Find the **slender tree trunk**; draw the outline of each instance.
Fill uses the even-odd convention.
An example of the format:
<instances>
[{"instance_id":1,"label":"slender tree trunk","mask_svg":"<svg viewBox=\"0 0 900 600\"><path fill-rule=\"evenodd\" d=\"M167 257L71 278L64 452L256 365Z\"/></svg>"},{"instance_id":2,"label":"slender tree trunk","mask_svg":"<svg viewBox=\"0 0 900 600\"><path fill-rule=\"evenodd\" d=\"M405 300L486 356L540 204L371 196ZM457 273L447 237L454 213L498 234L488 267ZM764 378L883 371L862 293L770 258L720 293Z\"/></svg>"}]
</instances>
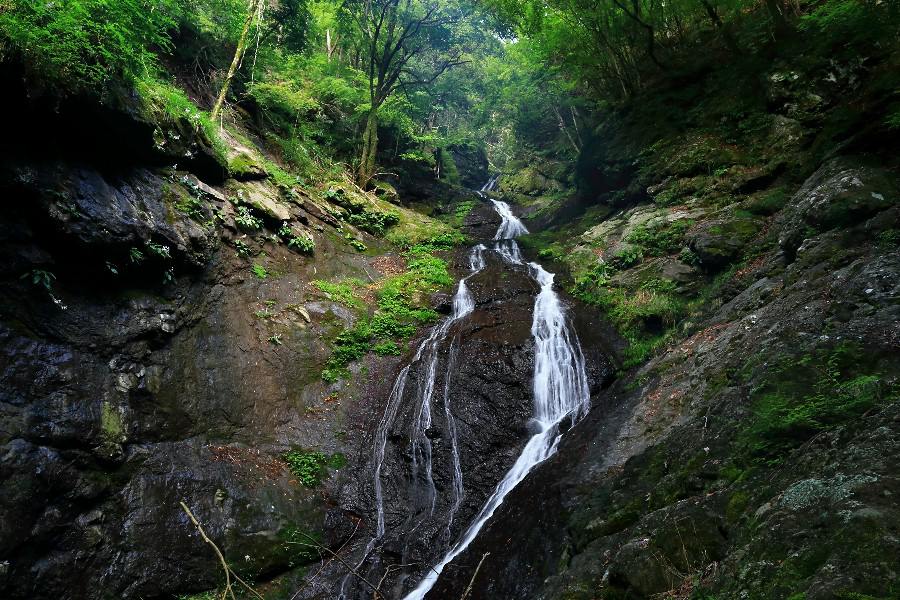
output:
<instances>
[{"instance_id":1,"label":"slender tree trunk","mask_svg":"<svg viewBox=\"0 0 900 600\"><path fill-rule=\"evenodd\" d=\"M570 111L572 119L575 132L575 136L577 140L579 148L583 147L583 142L578 125L577 120L578 113L574 106L570 106Z\"/></svg>"},{"instance_id":2,"label":"slender tree trunk","mask_svg":"<svg viewBox=\"0 0 900 600\"><path fill-rule=\"evenodd\" d=\"M553 109L556 116L558 120L558 125L559 129L563 132L575 151L576 155L579 153L580 149L578 145L572 136L567 127L564 119L558 107L554 103Z\"/></svg>"},{"instance_id":3,"label":"slender tree trunk","mask_svg":"<svg viewBox=\"0 0 900 600\"><path fill-rule=\"evenodd\" d=\"M214 122L217 120L232 80L240 63L246 49L249 31L254 20L259 10L262 0L251 0L248 8L248 12L240 38L231 64L229 68L221 89L211 111L211 118Z\"/></svg>"},{"instance_id":4,"label":"slender tree trunk","mask_svg":"<svg viewBox=\"0 0 900 600\"><path fill-rule=\"evenodd\" d=\"M790 26L785 16L785 8L781 0L765 0L766 7L773 21L776 38L782 38L786 36L790 30Z\"/></svg>"},{"instance_id":5,"label":"slender tree trunk","mask_svg":"<svg viewBox=\"0 0 900 600\"><path fill-rule=\"evenodd\" d=\"M367 117L362 143L362 151L357 178L358 178L357 184L364 189L373 176L375 171L375 167L378 141L377 107L373 106Z\"/></svg>"},{"instance_id":6,"label":"slender tree trunk","mask_svg":"<svg viewBox=\"0 0 900 600\"><path fill-rule=\"evenodd\" d=\"M740 53L740 49L728 26L723 22L717 12L716 8L707 0L701 0L703 6L708 16L715 27L721 34L729 50L736 54Z\"/></svg>"}]
</instances>

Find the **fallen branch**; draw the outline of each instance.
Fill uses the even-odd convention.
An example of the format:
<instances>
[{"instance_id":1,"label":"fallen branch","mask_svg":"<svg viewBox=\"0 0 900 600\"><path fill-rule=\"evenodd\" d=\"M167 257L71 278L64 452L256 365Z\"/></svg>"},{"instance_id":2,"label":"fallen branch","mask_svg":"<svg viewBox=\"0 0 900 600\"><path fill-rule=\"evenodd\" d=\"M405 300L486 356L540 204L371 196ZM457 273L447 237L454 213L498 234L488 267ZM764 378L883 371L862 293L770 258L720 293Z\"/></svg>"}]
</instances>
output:
<instances>
[{"instance_id":1,"label":"fallen branch","mask_svg":"<svg viewBox=\"0 0 900 600\"><path fill-rule=\"evenodd\" d=\"M461 600L466 600L466 599L472 591L474 582L484 561L490 554L489 552L485 552L481 558L468 584L468 585L460 599Z\"/></svg>"},{"instance_id":2,"label":"fallen branch","mask_svg":"<svg viewBox=\"0 0 900 600\"><path fill-rule=\"evenodd\" d=\"M299 531L298 533L309 540L312 543L294 542L295 543L325 551L330 554L343 565L355 576L373 590L373 599L377 600L382 597L377 587L358 573L356 569L349 564L341 557L329 548L317 542L314 538L303 532Z\"/></svg>"},{"instance_id":3,"label":"fallen branch","mask_svg":"<svg viewBox=\"0 0 900 600\"><path fill-rule=\"evenodd\" d=\"M230 594L231 600L236 600L231 581L232 576L251 593L260 600L266 600L247 583L240 578L228 565L221 551L215 543L208 537L199 521L198 521L184 501L180 501L180 505L191 521L197 529L203 540L211 546L215 552L220 562L225 573L226 584L222 594L222 600L225 600Z\"/></svg>"},{"instance_id":4,"label":"fallen branch","mask_svg":"<svg viewBox=\"0 0 900 600\"><path fill-rule=\"evenodd\" d=\"M317 577L334 559L333 557L327 561L323 561L323 563L319 570L311 577L305 580L303 584L296 591L290 600L295 600L303 589ZM336 554L341 552L346 546L355 536L359 527L361 520L357 519L355 528L353 532L338 549Z\"/></svg>"}]
</instances>

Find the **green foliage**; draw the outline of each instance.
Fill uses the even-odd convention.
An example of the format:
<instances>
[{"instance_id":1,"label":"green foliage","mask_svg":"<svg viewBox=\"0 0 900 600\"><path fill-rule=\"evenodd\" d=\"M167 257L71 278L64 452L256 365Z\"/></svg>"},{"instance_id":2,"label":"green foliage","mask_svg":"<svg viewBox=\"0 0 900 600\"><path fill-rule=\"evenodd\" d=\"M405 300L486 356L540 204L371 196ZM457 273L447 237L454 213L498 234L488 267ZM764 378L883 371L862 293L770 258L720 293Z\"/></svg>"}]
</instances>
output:
<instances>
[{"instance_id":1,"label":"green foliage","mask_svg":"<svg viewBox=\"0 0 900 600\"><path fill-rule=\"evenodd\" d=\"M176 25L175 17L181 8L176 0L161 0L153 3L140 0L69 0L57 2L47 2L40 0L19 0L0 9L0 49L10 46L21 55L31 75L60 89L70 91L100 91L111 80L137 77L155 69L157 61L153 49L165 51L172 48L168 33Z\"/></svg>"},{"instance_id":2,"label":"green foliage","mask_svg":"<svg viewBox=\"0 0 900 600\"><path fill-rule=\"evenodd\" d=\"M373 346L372 351L377 354L383 356L390 355L394 355L398 356L402 354L402 349L397 343L391 340L385 340Z\"/></svg>"},{"instance_id":3,"label":"green foliage","mask_svg":"<svg viewBox=\"0 0 900 600\"><path fill-rule=\"evenodd\" d=\"M895 246L900 245L900 229L893 228L882 231L878 234L877 239L878 245L884 248L889 248Z\"/></svg>"},{"instance_id":4,"label":"green foliage","mask_svg":"<svg viewBox=\"0 0 900 600\"><path fill-rule=\"evenodd\" d=\"M291 474L305 487L312 488L318 485L327 474L328 457L323 453L319 451L310 451L302 449L295 449L285 453L282 457L288 465Z\"/></svg>"},{"instance_id":5,"label":"green foliage","mask_svg":"<svg viewBox=\"0 0 900 600\"><path fill-rule=\"evenodd\" d=\"M428 236L416 241L396 236L388 236L389 241L402 247L407 252L413 254L426 254L441 251L446 251L466 242L466 238L460 233L456 231L450 231Z\"/></svg>"},{"instance_id":6,"label":"green foliage","mask_svg":"<svg viewBox=\"0 0 900 600\"><path fill-rule=\"evenodd\" d=\"M364 200L357 199L349 195L342 187L329 187L322 196L330 202L344 209L345 213L336 209L337 217L372 235L383 236L387 229L399 223L400 219L399 213L395 211L383 211L370 205Z\"/></svg>"},{"instance_id":7,"label":"green foliage","mask_svg":"<svg viewBox=\"0 0 900 600\"><path fill-rule=\"evenodd\" d=\"M288 223L283 223L278 232L279 236L286 241L289 248L294 249L306 254L311 254L314 252L315 244L314 240L308 235L296 235Z\"/></svg>"},{"instance_id":8,"label":"green foliage","mask_svg":"<svg viewBox=\"0 0 900 600\"><path fill-rule=\"evenodd\" d=\"M376 294L377 300L374 314L359 320L354 327L342 331L335 340L334 349L322 373L322 378L329 383L348 376L347 366L372 351L380 355L399 355L402 351L399 342L409 339L419 327L432 323L438 319L438 313L424 305L428 295L438 288L451 285L454 281L449 275L446 262L428 253L427 246L414 246L407 251L407 272L383 280ZM316 285L328 293L333 293L349 302L353 292L336 284L325 283L324 290L317 281Z\"/></svg>"},{"instance_id":9,"label":"green foliage","mask_svg":"<svg viewBox=\"0 0 900 600\"><path fill-rule=\"evenodd\" d=\"M617 250L609 259L609 263L616 269L627 269L640 263L644 257L644 253L642 247L631 245L626 245Z\"/></svg>"},{"instance_id":10,"label":"green foliage","mask_svg":"<svg viewBox=\"0 0 900 600\"><path fill-rule=\"evenodd\" d=\"M890 35L894 28L891 21L900 15L896 6L881 2L852 0L826 0L816 4L810 12L801 16L798 27L807 34L815 36L820 45L827 47L837 44L853 47L875 40L883 39L884 35Z\"/></svg>"},{"instance_id":11,"label":"green foliage","mask_svg":"<svg viewBox=\"0 0 900 600\"><path fill-rule=\"evenodd\" d=\"M39 269L34 269L29 272L21 276L20 279L26 279L30 281L33 286L42 288L49 293L52 291L52 284L56 277L52 272Z\"/></svg>"},{"instance_id":12,"label":"green foliage","mask_svg":"<svg viewBox=\"0 0 900 600\"><path fill-rule=\"evenodd\" d=\"M189 217L197 221L202 221L206 215L204 210L204 206L202 202L197 196L187 193L176 193L175 200L175 208Z\"/></svg>"},{"instance_id":13,"label":"green foliage","mask_svg":"<svg viewBox=\"0 0 900 600\"><path fill-rule=\"evenodd\" d=\"M454 208L452 225L457 228L461 228L463 225L467 216L476 205L478 203L474 200L468 200L457 203Z\"/></svg>"},{"instance_id":14,"label":"green foliage","mask_svg":"<svg viewBox=\"0 0 900 600\"><path fill-rule=\"evenodd\" d=\"M339 303L351 308L357 309L362 308L363 305L360 299L354 294L355 288L361 287L365 284L359 279L350 279L340 282L331 282L323 280L314 280L312 284L321 291L331 300Z\"/></svg>"},{"instance_id":15,"label":"green foliage","mask_svg":"<svg viewBox=\"0 0 900 600\"><path fill-rule=\"evenodd\" d=\"M258 264L254 264L251 268L252 273L259 279L265 279L269 277L269 273L264 266Z\"/></svg>"},{"instance_id":16,"label":"green foliage","mask_svg":"<svg viewBox=\"0 0 900 600\"><path fill-rule=\"evenodd\" d=\"M771 375L763 386L753 390L752 419L739 435L738 444L745 459L758 464L780 464L789 451L821 432L850 424L861 415L872 409L900 398L900 388L880 373L877 361L856 344L844 343L831 349L824 349L799 357L785 357L767 369Z\"/></svg>"},{"instance_id":17,"label":"green foliage","mask_svg":"<svg viewBox=\"0 0 900 600\"><path fill-rule=\"evenodd\" d=\"M165 127L178 131L188 131L210 146L222 164L225 164L226 149L219 135L217 127L206 112L199 110L181 89L169 83L147 76L136 80L136 90L144 103L145 109L153 119Z\"/></svg>"},{"instance_id":18,"label":"green foliage","mask_svg":"<svg viewBox=\"0 0 900 600\"><path fill-rule=\"evenodd\" d=\"M241 205L236 207L235 222L239 228L249 232L257 231L261 229L263 225L262 220L254 216L251 212L249 207Z\"/></svg>"},{"instance_id":19,"label":"green foliage","mask_svg":"<svg viewBox=\"0 0 900 600\"><path fill-rule=\"evenodd\" d=\"M436 152L437 157L436 160L439 177L455 185L459 185L460 181L460 176L452 154L447 148L441 147Z\"/></svg>"},{"instance_id":20,"label":"green foliage","mask_svg":"<svg viewBox=\"0 0 900 600\"><path fill-rule=\"evenodd\" d=\"M766 216L774 214L782 209L789 199L789 196L784 188L778 187L761 193L748 200L744 206L747 211L754 215Z\"/></svg>"},{"instance_id":21,"label":"green foliage","mask_svg":"<svg viewBox=\"0 0 900 600\"><path fill-rule=\"evenodd\" d=\"M398 223L399 221L399 214L394 211L383 212L376 209L367 209L349 215L347 222L373 235L379 236L383 236L386 229Z\"/></svg>"},{"instance_id":22,"label":"green foliage","mask_svg":"<svg viewBox=\"0 0 900 600\"><path fill-rule=\"evenodd\" d=\"M151 241L146 242L146 246L150 253L164 260L168 260L171 259L171 254L169 245L158 244Z\"/></svg>"},{"instance_id":23,"label":"green foliage","mask_svg":"<svg viewBox=\"0 0 900 600\"><path fill-rule=\"evenodd\" d=\"M656 278L647 279L635 290L609 286L610 280L617 268L609 263L599 263L578 277L571 289L573 295L585 302L598 306L606 312L612 322L629 343L623 354L623 368L629 368L640 364L671 338L673 327L685 312L685 304L676 293L676 284L672 281Z\"/></svg>"},{"instance_id":24,"label":"green foliage","mask_svg":"<svg viewBox=\"0 0 900 600\"><path fill-rule=\"evenodd\" d=\"M240 240L235 240L233 243L237 256L243 258L248 258L252 253L251 249L244 241Z\"/></svg>"},{"instance_id":25,"label":"green foliage","mask_svg":"<svg viewBox=\"0 0 900 600\"><path fill-rule=\"evenodd\" d=\"M446 261L430 254L430 250L431 246L425 245L418 245L411 248L406 254L408 260L407 267L410 273L413 277L427 284L438 286L449 286L453 281L449 274Z\"/></svg>"},{"instance_id":26,"label":"green foliage","mask_svg":"<svg viewBox=\"0 0 900 600\"><path fill-rule=\"evenodd\" d=\"M660 256L672 253L682 248L684 235L688 228L692 225L692 221L682 219L671 223L665 223L653 226L641 225L635 228L628 236L627 241L641 247L644 254L652 256Z\"/></svg>"},{"instance_id":27,"label":"green foliage","mask_svg":"<svg viewBox=\"0 0 900 600\"><path fill-rule=\"evenodd\" d=\"M129 258L132 264L137 264L143 262L145 256L143 252L138 248L132 247L129 251Z\"/></svg>"},{"instance_id":28,"label":"green foliage","mask_svg":"<svg viewBox=\"0 0 900 600\"><path fill-rule=\"evenodd\" d=\"M266 159L263 162L266 171L271 179L281 188L287 190L300 183L299 178L295 175L290 174L275 163Z\"/></svg>"},{"instance_id":29,"label":"green foliage","mask_svg":"<svg viewBox=\"0 0 900 600\"><path fill-rule=\"evenodd\" d=\"M700 258L694 251L687 247L684 247L679 253L678 257L680 261L688 265L697 267L701 262Z\"/></svg>"}]
</instances>

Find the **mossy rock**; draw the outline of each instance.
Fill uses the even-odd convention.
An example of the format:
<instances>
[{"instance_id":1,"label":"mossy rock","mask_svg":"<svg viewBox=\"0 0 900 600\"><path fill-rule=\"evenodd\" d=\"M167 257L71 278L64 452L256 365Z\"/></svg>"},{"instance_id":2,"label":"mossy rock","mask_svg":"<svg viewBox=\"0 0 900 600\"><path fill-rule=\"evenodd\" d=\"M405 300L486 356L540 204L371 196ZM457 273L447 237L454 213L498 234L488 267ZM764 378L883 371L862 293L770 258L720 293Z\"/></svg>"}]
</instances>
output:
<instances>
[{"instance_id":1,"label":"mossy rock","mask_svg":"<svg viewBox=\"0 0 900 600\"><path fill-rule=\"evenodd\" d=\"M852 157L838 157L824 164L790 200L781 217L782 232L778 243L789 255L793 255L806 238L834 229L847 229L897 204L900 196L896 177L885 169L864 158Z\"/></svg>"},{"instance_id":2,"label":"mossy rock","mask_svg":"<svg viewBox=\"0 0 900 600\"><path fill-rule=\"evenodd\" d=\"M268 173L260 161L250 153L239 149L236 153L229 155L228 164L228 170L231 177L240 181L247 181L264 179L268 177Z\"/></svg>"},{"instance_id":3,"label":"mossy rock","mask_svg":"<svg viewBox=\"0 0 900 600\"><path fill-rule=\"evenodd\" d=\"M280 196L277 191L263 181L253 181L231 186L231 191L238 203L248 205L260 213L271 222L291 221L292 215L289 207L280 200Z\"/></svg>"},{"instance_id":4,"label":"mossy rock","mask_svg":"<svg viewBox=\"0 0 900 600\"><path fill-rule=\"evenodd\" d=\"M746 244L756 235L761 228L761 220L751 217L727 217L709 221L704 223L688 234L687 239L690 249L699 257L701 266L708 270L718 270L740 257Z\"/></svg>"},{"instance_id":5,"label":"mossy rock","mask_svg":"<svg viewBox=\"0 0 900 600\"><path fill-rule=\"evenodd\" d=\"M395 204L399 202L399 196L395 187L389 183L384 181L376 180L371 183L372 187L372 190L376 196L381 199Z\"/></svg>"},{"instance_id":6,"label":"mossy rock","mask_svg":"<svg viewBox=\"0 0 900 600\"><path fill-rule=\"evenodd\" d=\"M543 173L536 166L529 166L517 171L503 176L500 181L500 191L505 194L521 195L533 197L565 191L565 185Z\"/></svg>"}]
</instances>

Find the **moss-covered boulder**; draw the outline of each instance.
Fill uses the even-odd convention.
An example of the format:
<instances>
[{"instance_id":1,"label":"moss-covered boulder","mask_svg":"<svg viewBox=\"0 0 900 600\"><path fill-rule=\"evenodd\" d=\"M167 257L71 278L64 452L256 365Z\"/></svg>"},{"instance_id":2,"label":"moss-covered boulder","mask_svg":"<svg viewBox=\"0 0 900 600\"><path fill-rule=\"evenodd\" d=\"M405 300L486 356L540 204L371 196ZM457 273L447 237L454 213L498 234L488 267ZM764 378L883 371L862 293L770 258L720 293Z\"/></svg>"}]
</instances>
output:
<instances>
[{"instance_id":1,"label":"moss-covered boulder","mask_svg":"<svg viewBox=\"0 0 900 600\"><path fill-rule=\"evenodd\" d=\"M499 189L501 193L515 196L520 195L535 197L551 193L563 192L566 188L565 184L556 179L551 165L544 166L530 165L512 173L503 175L500 180Z\"/></svg>"},{"instance_id":2,"label":"moss-covered boulder","mask_svg":"<svg viewBox=\"0 0 900 600\"><path fill-rule=\"evenodd\" d=\"M761 228L761 221L751 216L738 216L732 215L703 222L687 234L686 238L689 247L699 258L701 265L708 270L717 270L741 256L743 248L758 232Z\"/></svg>"},{"instance_id":3,"label":"moss-covered boulder","mask_svg":"<svg viewBox=\"0 0 900 600\"><path fill-rule=\"evenodd\" d=\"M279 193L265 182L259 181L254 181L238 184L233 184L229 190L232 196L238 203L248 205L260 213L271 222L281 222L290 220L292 216L290 208L282 202Z\"/></svg>"},{"instance_id":4,"label":"moss-covered boulder","mask_svg":"<svg viewBox=\"0 0 900 600\"><path fill-rule=\"evenodd\" d=\"M805 239L822 232L837 228L849 228L898 203L900 194L896 177L872 160L859 157L838 157L827 162L812 176L792 198L783 211L779 223L782 232L779 238L779 245L792 258Z\"/></svg>"},{"instance_id":5,"label":"moss-covered boulder","mask_svg":"<svg viewBox=\"0 0 900 600\"><path fill-rule=\"evenodd\" d=\"M251 153L237 148L231 148L228 158L228 170L231 177L241 181L246 181L264 179L268 176L267 172L261 161Z\"/></svg>"}]
</instances>

